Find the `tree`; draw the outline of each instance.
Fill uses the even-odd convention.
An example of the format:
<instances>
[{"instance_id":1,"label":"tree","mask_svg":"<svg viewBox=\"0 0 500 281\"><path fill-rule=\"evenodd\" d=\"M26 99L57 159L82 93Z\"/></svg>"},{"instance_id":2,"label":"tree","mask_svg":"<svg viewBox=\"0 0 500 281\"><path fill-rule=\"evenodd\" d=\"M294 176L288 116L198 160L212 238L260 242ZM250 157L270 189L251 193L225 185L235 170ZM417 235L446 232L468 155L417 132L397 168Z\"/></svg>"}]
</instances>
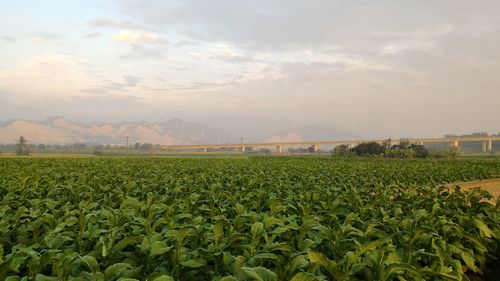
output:
<instances>
[{"instance_id":1,"label":"tree","mask_svg":"<svg viewBox=\"0 0 500 281\"><path fill-rule=\"evenodd\" d=\"M97 146L96 145L93 149L93 154L96 155L102 155L102 148Z\"/></svg>"},{"instance_id":2,"label":"tree","mask_svg":"<svg viewBox=\"0 0 500 281\"><path fill-rule=\"evenodd\" d=\"M381 155L384 153L385 149L382 145L376 142L365 142L359 144L351 150L354 152L358 155L360 156L375 155Z\"/></svg>"},{"instance_id":3,"label":"tree","mask_svg":"<svg viewBox=\"0 0 500 281\"><path fill-rule=\"evenodd\" d=\"M422 145L413 144L409 146L409 149L413 149L415 152L415 157L418 158L426 158L430 156L430 154L428 150Z\"/></svg>"},{"instance_id":4,"label":"tree","mask_svg":"<svg viewBox=\"0 0 500 281\"><path fill-rule=\"evenodd\" d=\"M410 148L409 147L410 145L410 141L407 139L402 138L400 139L399 148L404 149Z\"/></svg>"},{"instance_id":5,"label":"tree","mask_svg":"<svg viewBox=\"0 0 500 281\"><path fill-rule=\"evenodd\" d=\"M266 154L270 154L272 153L271 149L266 148L262 148L261 147L260 152L265 154L268 155Z\"/></svg>"},{"instance_id":6,"label":"tree","mask_svg":"<svg viewBox=\"0 0 500 281\"><path fill-rule=\"evenodd\" d=\"M25 156L30 155L31 152L30 151L28 145L28 140L22 136L18 139L18 141L16 145L16 154L19 156Z\"/></svg>"},{"instance_id":7,"label":"tree","mask_svg":"<svg viewBox=\"0 0 500 281\"><path fill-rule=\"evenodd\" d=\"M475 137L488 137L488 133L486 132L475 132L473 133L468 135L464 135L462 136Z\"/></svg>"},{"instance_id":8,"label":"tree","mask_svg":"<svg viewBox=\"0 0 500 281\"><path fill-rule=\"evenodd\" d=\"M153 148L153 144L148 143L144 143L141 145L141 149L148 150Z\"/></svg>"},{"instance_id":9,"label":"tree","mask_svg":"<svg viewBox=\"0 0 500 281\"><path fill-rule=\"evenodd\" d=\"M391 147L391 145L392 141L390 137L389 139L387 139L382 142L382 146L386 149L390 149Z\"/></svg>"},{"instance_id":10,"label":"tree","mask_svg":"<svg viewBox=\"0 0 500 281\"><path fill-rule=\"evenodd\" d=\"M74 148L76 149L80 149L85 150L87 146L85 145L87 144L81 143L79 144L75 144Z\"/></svg>"},{"instance_id":11,"label":"tree","mask_svg":"<svg viewBox=\"0 0 500 281\"><path fill-rule=\"evenodd\" d=\"M332 156L343 157L348 157L353 155L354 154L351 150L348 145L344 144L343 144L335 147L332 151Z\"/></svg>"}]
</instances>

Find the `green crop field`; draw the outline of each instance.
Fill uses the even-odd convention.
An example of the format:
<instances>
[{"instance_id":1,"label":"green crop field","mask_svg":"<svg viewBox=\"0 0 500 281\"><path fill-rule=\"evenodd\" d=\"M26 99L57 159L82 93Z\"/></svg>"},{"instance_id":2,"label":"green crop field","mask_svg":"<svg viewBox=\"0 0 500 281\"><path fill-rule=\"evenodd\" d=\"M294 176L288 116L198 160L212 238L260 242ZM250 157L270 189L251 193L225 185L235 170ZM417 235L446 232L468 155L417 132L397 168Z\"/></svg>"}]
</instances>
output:
<instances>
[{"instance_id":1,"label":"green crop field","mask_svg":"<svg viewBox=\"0 0 500 281\"><path fill-rule=\"evenodd\" d=\"M463 272L480 274L499 252L500 226L500 209L481 199L492 199L486 191L449 191L440 185L446 183L500 177L500 159L420 160L399 160L374 158L344 159L303 157L251 157L247 159L173 158L100 158L0 158L0 280L270 280L469 280Z\"/></svg>"}]
</instances>

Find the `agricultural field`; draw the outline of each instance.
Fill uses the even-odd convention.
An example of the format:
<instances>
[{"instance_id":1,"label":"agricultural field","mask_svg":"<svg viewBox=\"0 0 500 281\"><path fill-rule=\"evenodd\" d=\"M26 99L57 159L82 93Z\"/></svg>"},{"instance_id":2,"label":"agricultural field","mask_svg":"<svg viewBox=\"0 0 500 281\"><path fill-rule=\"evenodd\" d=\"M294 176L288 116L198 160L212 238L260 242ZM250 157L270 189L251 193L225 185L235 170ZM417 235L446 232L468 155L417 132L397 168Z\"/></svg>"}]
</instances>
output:
<instances>
[{"instance_id":1,"label":"agricultural field","mask_svg":"<svg viewBox=\"0 0 500 281\"><path fill-rule=\"evenodd\" d=\"M448 183L500 177L500 159L408 160L369 158L340 159L325 157L251 157L247 159L173 158L97 158L0 158L0 280L225 280L294 280L466 280L489 270L487 266L499 256L500 209L488 192L475 189L464 193L461 189L442 186Z\"/></svg>"}]
</instances>

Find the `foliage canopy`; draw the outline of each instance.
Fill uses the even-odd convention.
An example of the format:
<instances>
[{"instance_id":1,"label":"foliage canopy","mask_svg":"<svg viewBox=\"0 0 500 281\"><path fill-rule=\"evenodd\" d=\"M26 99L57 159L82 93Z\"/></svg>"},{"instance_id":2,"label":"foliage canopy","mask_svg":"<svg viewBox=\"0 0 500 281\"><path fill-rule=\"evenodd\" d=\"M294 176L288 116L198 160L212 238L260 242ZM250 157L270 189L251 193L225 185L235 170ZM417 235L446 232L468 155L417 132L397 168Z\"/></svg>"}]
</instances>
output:
<instances>
[{"instance_id":1,"label":"foliage canopy","mask_svg":"<svg viewBox=\"0 0 500 281\"><path fill-rule=\"evenodd\" d=\"M459 189L449 193L440 183L496 177L500 176L500 160L450 160L298 158L270 157L243 159L103 158L90 159L0 158L0 252L0 280L323 280L463 280L462 267L479 273L489 256L497 250L500 233L500 210L480 200L490 198L489 193L478 190L463 192Z\"/></svg>"}]
</instances>

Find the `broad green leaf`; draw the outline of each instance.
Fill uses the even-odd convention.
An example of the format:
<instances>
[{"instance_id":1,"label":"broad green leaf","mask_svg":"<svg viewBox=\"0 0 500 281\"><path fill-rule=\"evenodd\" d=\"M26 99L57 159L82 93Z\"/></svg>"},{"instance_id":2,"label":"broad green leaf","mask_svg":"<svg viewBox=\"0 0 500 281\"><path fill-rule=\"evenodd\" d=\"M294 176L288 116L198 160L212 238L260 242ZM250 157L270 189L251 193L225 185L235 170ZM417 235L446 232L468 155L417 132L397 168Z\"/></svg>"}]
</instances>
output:
<instances>
[{"instance_id":1,"label":"broad green leaf","mask_svg":"<svg viewBox=\"0 0 500 281\"><path fill-rule=\"evenodd\" d=\"M172 276L163 275L158 277L157 277L151 281L174 281L174 278L170 277Z\"/></svg>"},{"instance_id":2,"label":"broad green leaf","mask_svg":"<svg viewBox=\"0 0 500 281\"><path fill-rule=\"evenodd\" d=\"M298 270L299 269L304 269L308 267L310 263L306 260L305 255L299 255L289 260L288 264L290 267L291 272L294 272Z\"/></svg>"},{"instance_id":3,"label":"broad green leaf","mask_svg":"<svg viewBox=\"0 0 500 281\"><path fill-rule=\"evenodd\" d=\"M231 254L230 252L224 251L223 254L223 258L224 266L227 267L233 263L235 259L234 258Z\"/></svg>"},{"instance_id":4,"label":"broad green leaf","mask_svg":"<svg viewBox=\"0 0 500 281\"><path fill-rule=\"evenodd\" d=\"M252 268L248 267L242 267L241 269L244 273L245 275L249 277L253 280L262 281L277 281L278 279L277 275L272 271L266 268L262 267L256 267Z\"/></svg>"},{"instance_id":5,"label":"broad green leaf","mask_svg":"<svg viewBox=\"0 0 500 281\"><path fill-rule=\"evenodd\" d=\"M0 220L0 233L7 233L9 230L10 225L9 224L7 221Z\"/></svg>"},{"instance_id":6,"label":"broad green leaf","mask_svg":"<svg viewBox=\"0 0 500 281\"><path fill-rule=\"evenodd\" d=\"M437 272L428 268L420 270L420 273L422 277L426 277L422 279L424 280L440 280L459 281L464 280L461 275L457 276L453 274L453 269L450 267L442 267L441 271Z\"/></svg>"},{"instance_id":7,"label":"broad green leaf","mask_svg":"<svg viewBox=\"0 0 500 281\"><path fill-rule=\"evenodd\" d=\"M129 236L125 238L124 238L114 245L112 250L116 252L118 252L122 250L127 247L127 246L136 244L139 240L139 237L137 236Z\"/></svg>"},{"instance_id":8,"label":"broad green leaf","mask_svg":"<svg viewBox=\"0 0 500 281\"><path fill-rule=\"evenodd\" d=\"M422 278L418 270L414 267L408 264L404 263L393 263L383 269L381 276L381 281L389 280L392 274L397 273L397 274L401 274L405 272L411 273L414 277L418 278L418 280L422 280Z\"/></svg>"},{"instance_id":9,"label":"broad green leaf","mask_svg":"<svg viewBox=\"0 0 500 281\"><path fill-rule=\"evenodd\" d=\"M282 226L284 224L282 220L274 217L266 217L264 220L264 224L266 229L270 228L270 227L275 225Z\"/></svg>"},{"instance_id":10,"label":"broad green leaf","mask_svg":"<svg viewBox=\"0 0 500 281\"><path fill-rule=\"evenodd\" d=\"M257 222L253 224L251 228L251 233L254 238L260 237L260 236L263 231L264 227L262 222Z\"/></svg>"},{"instance_id":11,"label":"broad green leaf","mask_svg":"<svg viewBox=\"0 0 500 281\"><path fill-rule=\"evenodd\" d=\"M487 248L478 238L471 235L464 235L464 237L471 241L475 248L475 250L480 251L478 252L483 253L487 251Z\"/></svg>"},{"instance_id":12,"label":"broad green leaf","mask_svg":"<svg viewBox=\"0 0 500 281\"><path fill-rule=\"evenodd\" d=\"M252 263L253 261L266 259L269 260L278 261L279 263L279 258L277 255L270 253L260 253L255 255L249 259L249 263Z\"/></svg>"},{"instance_id":13,"label":"broad green leaf","mask_svg":"<svg viewBox=\"0 0 500 281\"><path fill-rule=\"evenodd\" d=\"M82 256L84 257L80 257L80 259L87 267L90 271L95 272L99 271L99 266L97 260L92 256Z\"/></svg>"},{"instance_id":14,"label":"broad green leaf","mask_svg":"<svg viewBox=\"0 0 500 281\"><path fill-rule=\"evenodd\" d=\"M241 214L245 212L245 208L242 204L238 203L237 202L235 207L238 214Z\"/></svg>"},{"instance_id":15,"label":"broad green leaf","mask_svg":"<svg viewBox=\"0 0 500 281\"><path fill-rule=\"evenodd\" d=\"M104 272L104 273L106 280L110 280L115 277L120 273L131 267L132 266L126 263L117 263L108 267Z\"/></svg>"},{"instance_id":16,"label":"broad green leaf","mask_svg":"<svg viewBox=\"0 0 500 281\"><path fill-rule=\"evenodd\" d=\"M476 218L476 219L473 220L475 226L479 228L481 235L488 238L491 238L494 233L493 232L482 220Z\"/></svg>"},{"instance_id":17,"label":"broad green leaf","mask_svg":"<svg viewBox=\"0 0 500 281\"><path fill-rule=\"evenodd\" d=\"M467 253L463 251L461 251L460 255L463 261L464 261L468 268L475 272L478 272L479 270L475 264L475 262L474 257Z\"/></svg>"},{"instance_id":18,"label":"broad green leaf","mask_svg":"<svg viewBox=\"0 0 500 281\"><path fill-rule=\"evenodd\" d=\"M156 241L151 244L151 249L150 256L154 256L163 254L173 248L173 246L168 246L162 241Z\"/></svg>"},{"instance_id":19,"label":"broad green leaf","mask_svg":"<svg viewBox=\"0 0 500 281\"><path fill-rule=\"evenodd\" d=\"M15 272L19 272L19 268L24 264L28 257L25 255L16 255L10 259L10 263L9 266L11 270Z\"/></svg>"},{"instance_id":20,"label":"broad green leaf","mask_svg":"<svg viewBox=\"0 0 500 281\"><path fill-rule=\"evenodd\" d=\"M475 272L479 272L479 270L475 264L475 260L473 256L473 252L472 254L465 251L461 245L457 243L453 244L455 245L449 245L451 252L460 255L461 259L465 262L466 266Z\"/></svg>"},{"instance_id":21,"label":"broad green leaf","mask_svg":"<svg viewBox=\"0 0 500 281\"><path fill-rule=\"evenodd\" d=\"M234 258L233 269L235 273L239 273L240 272L242 267L244 266L247 261L245 257L241 256L236 256L238 257Z\"/></svg>"},{"instance_id":22,"label":"broad green leaf","mask_svg":"<svg viewBox=\"0 0 500 281\"><path fill-rule=\"evenodd\" d=\"M284 244L280 244L274 245L270 248L272 252L273 251L290 252L294 252L294 248L290 245L283 243Z\"/></svg>"},{"instance_id":23,"label":"broad green leaf","mask_svg":"<svg viewBox=\"0 0 500 281\"><path fill-rule=\"evenodd\" d=\"M46 276L42 274L37 274L36 276L36 280L39 281L57 281L60 279L57 277Z\"/></svg>"},{"instance_id":24,"label":"broad green leaf","mask_svg":"<svg viewBox=\"0 0 500 281\"><path fill-rule=\"evenodd\" d=\"M321 253L313 251L308 251L308 255L310 263L313 264L318 263L325 267L326 268L328 268L330 264L329 260Z\"/></svg>"},{"instance_id":25,"label":"broad green leaf","mask_svg":"<svg viewBox=\"0 0 500 281\"><path fill-rule=\"evenodd\" d=\"M317 281L322 280L317 276L313 274L305 272L299 272L301 273L297 273L290 281Z\"/></svg>"},{"instance_id":26,"label":"broad green leaf","mask_svg":"<svg viewBox=\"0 0 500 281\"><path fill-rule=\"evenodd\" d=\"M401 262L401 258L398 254L397 252L390 252L385 259L384 262L385 265L389 265L394 263L398 263Z\"/></svg>"},{"instance_id":27,"label":"broad green leaf","mask_svg":"<svg viewBox=\"0 0 500 281\"><path fill-rule=\"evenodd\" d=\"M102 245L102 249L101 253L102 257L106 257L108 252L107 251L107 246L103 236L101 236L100 238L99 236L99 241L101 244Z\"/></svg>"},{"instance_id":28,"label":"broad green leaf","mask_svg":"<svg viewBox=\"0 0 500 281\"><path fill-rule=\"evenodd\" d=\"M198 259L192 259L185 261L180 262L184 267L193 268L198 268L202 267L206 265L206 260L200 258Z\"/></svg>"},{"instance_id":29,"label":"broad green leaf","mask_svg":"<svg viewBox=\"0 0 500 281\"><path fill-rule=\"evenodd\" d=\"M215 223L214 228L214 239L216 244L223 238L224 234L223 230L222 221L219 221Z\"/></svg>"}]
</instances>

